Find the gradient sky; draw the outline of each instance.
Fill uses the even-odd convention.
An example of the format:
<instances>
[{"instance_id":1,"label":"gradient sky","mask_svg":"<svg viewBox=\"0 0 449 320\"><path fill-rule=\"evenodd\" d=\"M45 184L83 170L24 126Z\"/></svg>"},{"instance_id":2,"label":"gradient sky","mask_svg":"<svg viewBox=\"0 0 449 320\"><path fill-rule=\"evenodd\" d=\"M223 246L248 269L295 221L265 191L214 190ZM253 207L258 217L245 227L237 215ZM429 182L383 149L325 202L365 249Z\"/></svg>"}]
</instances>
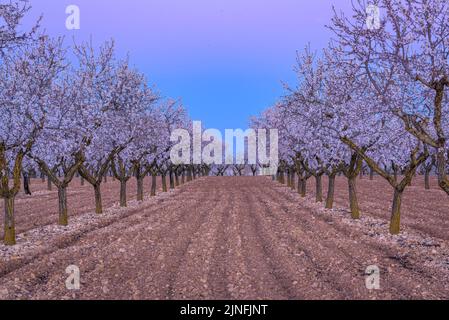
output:
<instances>
[{"instance_id":1,"label":"gradient sky","mask_svg":"<svg viewBox=\"0 0 449 320\"><path fill-rule=\"evenodd\" d=\"M32 10L27 20L33 20L42 14L44 18L42 25L49 34L65 36L69 45L74 37L75 41L88 40L90 36L98 44L111 38L115 39L119 56L130 54L132 64L147 75L150 82L156 85L165 97L182 98L193 120L202 120L207 128L246 128L250 116L258 113L275 102L283 93L281 81L294 84L295 76L292 70L295 63L296 51L301 50L310 42L313 49L318 49L325 46L331 34L325 27L332 15L332 3L339 10L348 11L350 0L270 0L113 0L31 0ZM65 8L72 3L80 7L81 14L81 29L68 31L65 27Z\"/></svg>"}]
</instances>

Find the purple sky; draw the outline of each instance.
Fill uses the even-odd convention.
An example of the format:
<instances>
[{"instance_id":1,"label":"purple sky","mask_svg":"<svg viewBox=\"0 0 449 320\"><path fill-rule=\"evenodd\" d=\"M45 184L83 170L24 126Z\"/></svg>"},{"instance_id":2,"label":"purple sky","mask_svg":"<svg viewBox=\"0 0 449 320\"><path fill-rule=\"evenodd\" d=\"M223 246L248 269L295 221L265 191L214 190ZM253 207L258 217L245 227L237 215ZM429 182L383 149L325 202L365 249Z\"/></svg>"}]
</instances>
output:
<instances>
[{"instance_id":1,"label":"purple sky","mask_svg":"<svg viewBox=\"0 0 449 320\"><path fill-rule=\"evenodd\" d=\"M100 43L111 38L115 38L119 55L130 54L131 62L147 76L150 82L155 84L165 96L180 97L188 108L193 119L204 121L206 126L220 129L229 128L247 127L248 118L274 103L283 92L281 81L293 83L295 78L292 68L295 62L296 50L302 50L310 41L312 48L325 47L331 33L323 26L330 22L332 3L336 8L347 11L350 6L350 0L318 1L304 0L94 0L57 1L53 0L30 0L33 7L30 19L36 18L40 14L44 14L43 27L52 35L65 35L69 45L74 37L76 41L88 40L91 35L95 43ZM69 31L65 27L65 8L72 3L80 7L81 13L81 29Z\"/></svg>"}]
</instances>

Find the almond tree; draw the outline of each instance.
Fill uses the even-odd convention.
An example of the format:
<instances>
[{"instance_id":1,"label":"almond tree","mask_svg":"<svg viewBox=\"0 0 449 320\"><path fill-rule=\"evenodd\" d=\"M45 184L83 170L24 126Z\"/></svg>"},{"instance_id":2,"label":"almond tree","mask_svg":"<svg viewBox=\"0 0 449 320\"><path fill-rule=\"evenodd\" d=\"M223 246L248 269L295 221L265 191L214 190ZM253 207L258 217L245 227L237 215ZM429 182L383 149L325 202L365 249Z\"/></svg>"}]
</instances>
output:
<instances>
[{"instance_id":1,"label":"almond tree","mask_svg":"<svg viewBox=\"0 0 449 320\"><path fill-rule=\"evenodd\" d=\"M106 43L100 50L100 55L96 56L91 44L86 44L74 47L80 63L79 73L85 87L85 95L84 100L88 105L88 119L85 123L94 128L84 154L85 160L78 170L80 174L94 189L96 208L96 213L102 213L101 184L105 175L109 169L112 160L133 140L136 129L137 118L142 115L142 108L146 107L138 103L140 99L142 82L142 76L129 68L127 61L115 61L113 53L114 43Z\"/></svg>"},{"instance_id":2,"label":"almond tree","mask_svg":"<svg viewBox=\"0 0 449 320\"><path fill-rule=\"evenodd\" d=\"M64 58L60 40L54 40L42 35L38 41L30 43L23 47L8 52L8 56L0 66L0 179L1 183L0 196L5 200L4 244L11 245L15 244L14 199L20 189L23 158L32 148L46 124L48 115L50 96L54 83L64 67ZM13 178L11 187L9 183L10 174Z\"/></svg>"},{"instance_id":3,"label":"almond tree","mask_svg":"<svg viewBox=\"0 0 449 320\"><path fill-rule=\"evenodd\" d=\"M140 119L141 123L139 127L138 133L132 143L133 150L132 153L131 160L134 170L134 177L136 178L137 186L137 201L143 201L144 195L144 179L151 171L153 167L154 156L156 156L158 136L160 128L160 118L158 115L157 110L152 110L148 112Z\"/></svg>"},{"instance_id":4,"label":"almond tree","mask_svg":"<svg viewBox=\"0 0 449 320\"><path fill-rule=\"evenodd\" d=\"M336 173L342 171L348 180L349 200L352 218L359 219L360 213L357 198L356 178L360 171L362 163L362 159L355 151L351 152L334 133L332 129L324 125L333 115L329 110L334 104L339 102L340 96L335 95L332 70L327 65L326 57L317 58L307 46L303 53L298 55L296 71L298 79L297 87L293 89L287 87L290 93L286 98L285 107L285 118L289 120L296 129L292 130L300 141L299 148L296 152L297 167L315 177L316 181L316 200L321 202L321 176L326 172L329 177L329 183L326 207L332 209Z\"/></svg>"},{"instance_id":5,"label":"almond tree","mask_svg":"<svg viewBox=\"0 0 449 320\"><path fill-rule=\"evenodd\" d=\"M49 187L53 183L58 189L59 218L58 221L60 225L68 225L67 188L84 160L84 150L89 141L90 133L90 127L83 124L83 119L81 95L80 85L72 70L61 80L59 84L53 86L52 92L50 96L50 112L51 116L48 117L47 125L44 127L40 136L31 150L30 157L38 164L41 171L47 175Z\"/></svg>"},{"instance_id":6,"label":"almond tree","mask_svg":"<svg viewBox=\"0 0 449 320\"><path fill-rule=\"evenodd\" d=\"M159 143L156 147L156 151L158 155L155 164L160 175L161 173L163 192L168 192L166 177L168 172L170 180L170 188L174 188L174 183L173 176L175 168L178 164L172 163L170 159L170 150L174 143L170 141L171 132L177 129L188 129L190 126L190 122L186 110L183 105L176 100L170 99L161 104L159 111L161 116L161 124L160 131L158 135L159 139Z\"/></svg>"},{"instance_id":7,"label":"almond tree","mask_svg":"<svg viewBox=\"0 0 449 320\"><path fill-rule=\"evenodd\" d=\"M140 119L137 119L138 123L137 129L132 140L125 148L125 149L115 156L111 162L111 167L113 175L120 183L120 206L125 207L127 206L127 200L126 183L133 177L135 177L137 182L137 201L143 201L143 182L145 177L151 172L152 166L147 164L148 158L154 154L156 149L153 137L157 136L157 128L159 127L154 120L150 114L142 114Z\"/></svg>"},{"instance_id":8,"label":"almond tree","mask_svg":"<svg viewBox=\"0 0 449 320\"><path fill-rule=\"evenodd\" d=\"M401 119L406 131L413 135L429 148L435 149L439 186L449 195L449 182L445 170L448 147L448 118L443 116L449 111L447 96L449 84L449 3L444 0L377 0L372 3L378 6L382 15L378 28L368 28L365 1L357 0L354 5L351 18L342 14L335 14L330 27L336 35L334 46L344 62L352 65L371 82L373 91L377 94L383 103L394 106L393 113ZM398 86L398 82L412 82L416 84L417 98L426 102L417 106L399 105L389 102Z\"/></svg>"},{"instance_id":9,"label":"almond tree","mask_svg":"<svg viewBox=\"0 0 449 320\"><path fill-rule=\"evenodd\" d=\"M162 174L163 190L168 192L166 176L169 171L174 175L174 170L179 170L181 166L170 163L170 150L173 144L170 140L171 131L180 128L187 128L189 122L185 108L177 101L172 99L168 99L155 106L149 111L146 112L145 116L141 119L142 123L140 132L133 141L134 149L131 162L134 164L134 176L136 177L138 187L137 196L138 200L143 200L143 178L149 174L152 175L150 196L155 196L157 187L157 175ZM171 186L174 187L174 181Z\"/></svg>"},{"instance_id":10,"label":"almond tree","mask_svg":"<svg viewBox=\"0 0 449 320\"><path fill-rule=\"evenodd\" d=\"M151 143L152 141L151 136L156 134L155 129L159 127L155 123L160 118L152 119L155 107L155 103L159 97L145 84L144 76L138 74L133 71L127 70L132 73L127 76L134 80L125 80L130 83L129 87L124 89L121 94L125 95L119 99L123 107L128 103L126 115L129 119L123 118L123 124L119 127L127 132L125 140L124 148L121 152L116 154L111 162L111 168L114 175L120 182L120 206L127 207L126 190L127 181L132 177L136 176L138 188L137 194L138 201L143 200L143 179L150 169L142 170L141 162L148 153L153 151L154 147Z\"/></svg>"},{"instance_id":11,"label":"almond tree","mask_svg":"<svg viewBox=\"0 0 449 320\"><path fill-rule=\"evenodd\" d=\"M347 98L336 103L325 106L329 115L323 123L324 126L337 132L336 136L371 167L375 172L388 181L394 190L390 224L390 234L396 234L400 233L400 219L402 195L405 189L409 184L418 167L426 160L429 154L426 146L414 137L403 130L403 125L399 118L395 117L393 112L397 105L406 105L412 107L415 103L419 105L420 101L416 101L413 90L409 91L404 83L396 89L397 95L390 97L388 105L369 90L370 82L364 77L359 77L355 80L361 85L348 87L348 81L338 81L338 77L334 74L332 85L332 92L346 92ZM404 177L399 181L385 169L393 163L398 166L404 173ZM329 96L330 101L335 102L338 101Z\"/></svg>"},{"instance_id":12,"label":"almond tree","mask_svg":"<svg viewBox=\"0 0 449 320\"><path fill-rule=\"evenodd\" d=\"M294 144L297 142L291 138L293 137L287 133L288 128L284 113L282 111L282 103L279 102L263 111L259 116L253 117L250 120L250 127L255 130L260 129L268 130L273 129L278 129L280 138L278 147L279 151L279 161L277 173L273 178L278 180L281 183L285 183L284 174L288 167L292 167L292 160L291 160L295 153ZM270 147L270 140L268 139L265 147L269 149ZM258 156L257 160L261 162L259 158L259 148L258 151Z\"/></svg>"}]
</instances>

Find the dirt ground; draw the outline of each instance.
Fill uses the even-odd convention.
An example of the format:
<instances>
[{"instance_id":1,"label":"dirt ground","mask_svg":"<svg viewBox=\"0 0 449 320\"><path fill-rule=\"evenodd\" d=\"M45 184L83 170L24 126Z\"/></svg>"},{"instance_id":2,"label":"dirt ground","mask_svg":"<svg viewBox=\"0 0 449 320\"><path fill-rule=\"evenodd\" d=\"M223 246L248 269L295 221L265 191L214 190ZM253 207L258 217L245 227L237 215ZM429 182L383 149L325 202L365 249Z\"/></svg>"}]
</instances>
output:
<instances>
[{"instance_id":1,"label":"dirt ground","mask_svg":"<svg viewBox=\"0 0 449 320\"><path fill-rule=\"evenodd\" d=\"M21 191L18 195L15 202L16 220L16 232L21 233L30 230L39 226L51 224L58 221L58 199L57 188L53 185L51 191L47 191L47 182L42 183L41 179L32 179L30 188L32 192L32 196L27 196ZM95 211L94 188L86 182L81 186L80 178L74 178L68 188L68 199L69 221L71 216L75 216L85 213ZM118 202L120 192L118 182L110 177L101 185L103 207L107 208ZM137 187L135 179L130 179L127 185L127 196L128 200L136 199ZM151 178L149 177L144 179L144 192L150 193ZM0 238L3 238L3 219L0 219ZM160 193L162 189L161 179L158 178L157 189ZM0 212L4 212L4 203L0 200Z\"/></svg>"},{"instance_id":2,"label":"dirt ground","mask_svg":"<svg viewBox=\"0 0 449 320\"><path fill-rule=\"evenodd\" d=\"M303 198L294 190L264 177L207 177L188 183L168 193L162 194L139 203L132 198L135 193L134 181L129 187L130 203L127 209L118 208L118 183L109 181L103 189L104 214L100 216L94 214L93 189L87 185L82 188L77 180L69 192L70 226L57 227L57 204L56 191L48 192L40 182L33 181L32 187L35 192L32 197L19 196L16 206L17 214L18 244L12 248L0 245L0 299L423 299L449 299L449 201L433 180L432 190L424 190L422 177L417 177L404 196L401 236L388 236L388 220L392 189L377 177L373 182L366 177L358 182L359 200L363 218L355 222L350 218L347 207L347 187L344 178L337 179L336 207L326 211L321 203L315 203L313 180L309 181L307 198ZM71 264L80 267L80 290L68 290L65 283L68 276L65 269ZM370 290L366 288L367 266L379 267L380 290ZM149 191L149 180L144 184Z\"/></svg>"}]
</instances>

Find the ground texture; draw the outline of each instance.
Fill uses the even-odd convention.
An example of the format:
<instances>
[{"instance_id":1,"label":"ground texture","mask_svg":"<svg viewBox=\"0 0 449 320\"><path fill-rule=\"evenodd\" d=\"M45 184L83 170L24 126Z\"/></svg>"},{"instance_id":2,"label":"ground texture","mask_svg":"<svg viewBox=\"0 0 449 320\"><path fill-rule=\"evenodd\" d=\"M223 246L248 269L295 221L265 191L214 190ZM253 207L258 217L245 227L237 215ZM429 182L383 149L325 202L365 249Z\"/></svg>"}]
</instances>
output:
<instances>
[{"instance_id":1,"label":"ground texture","mask_svg":"<svg viewBox=\"0 0 449 320\"><path fill-rule=\"evenodd\" d=\"M69 227L57 227L57 199L55 191L45 191L45 184L33 182L34 193L32 197L19 196L16 206L17 214L18 244L13 248L0 245L0 299L298 299L449 299L449 202L446 196L434 186L431 190L425 190L418 178L404 195L403 230L400 236L388 236L388 220L391 192L390 188L380 180L370 181L366 178L359 180L359 198L363 218L354 222L347 211L347 188L343 178L337 180L336 205L333 210L324 210L322 204L314 201L313 184L309 185L310 194L304 199L294 190L264 177L207 177L183 185L175 190L138 203L132 197L127 208L118 208L118 184L110 180L103 188L105 211L101 216L94 213L93 192L89 186L80 186L77 181L70 189L69 200L71 218ZM66 285L66 267L74 264L80 268L81 286L79 290L67 290ZM380 290L367 290L365 269L373 264L380 269ZM130 185L129 194L135 194L135 185Z\"/></svg>"}]
</instances>

